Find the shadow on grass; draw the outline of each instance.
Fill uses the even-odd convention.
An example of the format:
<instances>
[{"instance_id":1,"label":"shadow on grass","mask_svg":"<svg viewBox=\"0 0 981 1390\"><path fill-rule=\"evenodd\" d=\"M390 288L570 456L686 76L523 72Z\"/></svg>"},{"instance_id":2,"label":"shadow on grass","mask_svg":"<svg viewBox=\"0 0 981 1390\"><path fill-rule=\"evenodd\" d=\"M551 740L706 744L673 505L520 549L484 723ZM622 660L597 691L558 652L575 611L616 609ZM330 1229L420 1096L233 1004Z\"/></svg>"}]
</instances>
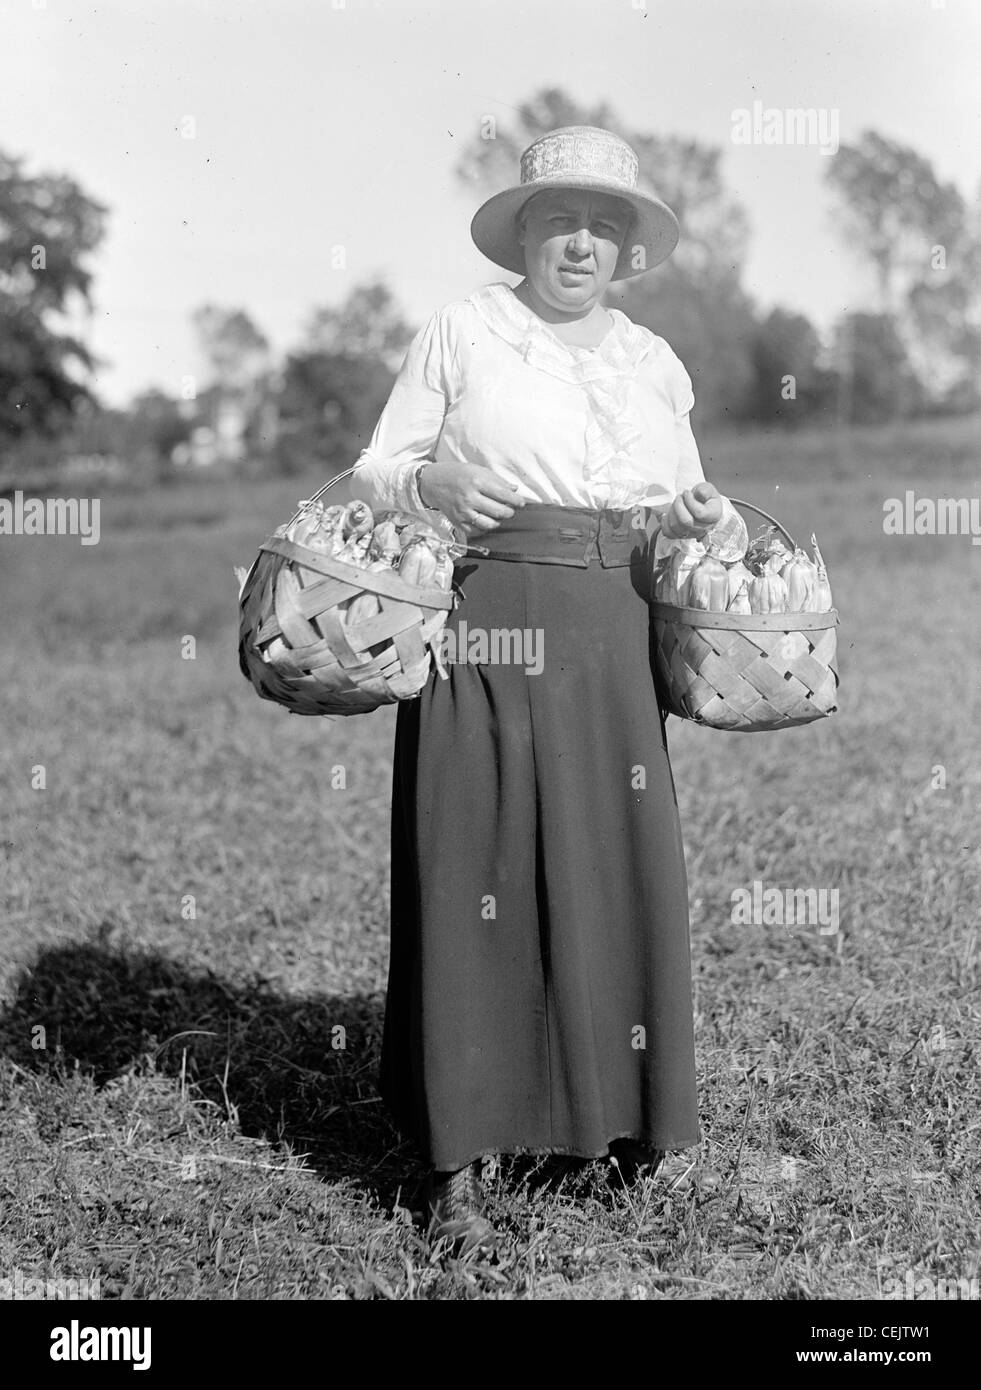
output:
<instances>
[{"instance_id":1,"label":"shadow on grass","mask_svg":"<svg viewBox=\"0 0 981 1390\"><path fill-rule=\"evenodd\" d=\"M280 995L264 981L242 986L210 973L195 973L171 959L151 952L92 943L45 950L19 979L12 1000L0 1016L0 1051L27 1071L78 1066L100 1085L136 1066L176 1077L183 1073L203 1096L236 1114L243 1134L287 1144L327 1181L353 1181L369 1189L389 1209L399 1188L421 1177L417 1156L392 1127L375 1087L384 1012L384 996L324 995L297 998ZM32 1047L39 1026L45 1030L45 1050Z\"/></svg>"}]
</instances>

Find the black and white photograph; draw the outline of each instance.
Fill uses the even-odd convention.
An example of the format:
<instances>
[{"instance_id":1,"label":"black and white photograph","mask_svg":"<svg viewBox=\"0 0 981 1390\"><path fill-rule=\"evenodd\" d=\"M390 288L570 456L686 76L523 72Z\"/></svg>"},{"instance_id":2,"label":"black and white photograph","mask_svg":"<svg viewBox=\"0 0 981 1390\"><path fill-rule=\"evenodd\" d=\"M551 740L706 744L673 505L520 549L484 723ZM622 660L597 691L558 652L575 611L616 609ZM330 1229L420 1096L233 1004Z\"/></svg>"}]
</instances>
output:
<instances>
[{"instance_id":1,"label":"black and white photograph","mask_svg":"<svg viewBox=\"0 0 981 1390\"><path fill-rule=\"evenodd\" d=\"M307 1302L669 1302L706 1367L733 1365L726 1327L754 1328L752 1367L786 1373L807 1362L950 1365L981 1300L981 119L981 5L962 0L7 0L0 11L0 1321L42 1367L65 1362L183 1375L178 1309L229 1318L227 1375L251 1368L245 1337L301 1328Z\"/></svg>"}]
</instances>

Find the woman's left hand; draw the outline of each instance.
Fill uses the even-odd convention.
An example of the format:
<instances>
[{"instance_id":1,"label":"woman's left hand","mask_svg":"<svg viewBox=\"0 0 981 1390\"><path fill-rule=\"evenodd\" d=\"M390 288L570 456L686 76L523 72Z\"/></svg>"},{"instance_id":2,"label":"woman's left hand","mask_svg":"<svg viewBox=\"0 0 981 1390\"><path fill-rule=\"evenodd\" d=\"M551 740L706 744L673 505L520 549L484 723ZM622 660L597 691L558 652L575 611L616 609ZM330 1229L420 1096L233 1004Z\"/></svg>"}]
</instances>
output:
<instances>
[{"instance_id":1,"label":"woman's left hand","mask_svg":"<svg viewBox=\"0 0 981 1390\"><path fill-rule=\"evenodd\" d=\"M661 530L667 539L698 538L704 535L721 520L723 512L721 495L712 483L704 481L676 496L671 506L662 518Z\"/></svg>"}]
</instances>

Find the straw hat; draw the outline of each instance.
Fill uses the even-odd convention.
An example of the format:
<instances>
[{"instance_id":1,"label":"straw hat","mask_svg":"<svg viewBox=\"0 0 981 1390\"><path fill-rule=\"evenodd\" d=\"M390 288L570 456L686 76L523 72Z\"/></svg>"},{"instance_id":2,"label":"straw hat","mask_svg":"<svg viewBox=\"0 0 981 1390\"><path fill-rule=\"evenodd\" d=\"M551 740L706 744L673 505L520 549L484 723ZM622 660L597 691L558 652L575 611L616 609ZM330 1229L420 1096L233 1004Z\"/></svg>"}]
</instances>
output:
<instances>
[{"instance_id":1,"label":"straw hat","mask_svg":"<svg viewBox=\"0 0 981 1390\"><path fill-rule=\"evenodd\" d=\"M520 159L520 183L489 198L477 211L471 223L471 235L479 250L496 264L521 275L525 273L524 249L518 239L517 215L528 200L541 190L569 188L612 194L630 205L636 217L624 240L612 279L627 279L653 267L671 256L679 238L679 226L673 211L659 199L638 189L639 158L629 144L611 131L587 126L570 126L546 133L526 149ZM635 265L637 247L642 247L645 253L641 266Z\"/></svg>"}]
</instances>

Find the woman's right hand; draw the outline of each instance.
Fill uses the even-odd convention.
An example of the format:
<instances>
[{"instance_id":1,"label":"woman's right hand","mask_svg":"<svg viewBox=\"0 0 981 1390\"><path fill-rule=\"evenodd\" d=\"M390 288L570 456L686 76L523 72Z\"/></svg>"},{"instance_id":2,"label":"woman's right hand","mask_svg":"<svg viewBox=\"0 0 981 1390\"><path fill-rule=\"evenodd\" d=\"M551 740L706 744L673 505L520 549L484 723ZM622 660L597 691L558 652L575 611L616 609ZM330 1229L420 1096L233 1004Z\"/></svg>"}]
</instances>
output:
<instances>
[{"instance_id":1,"label":"woman's right hand","mask_svg":"<svg viewBox=\"0 0 981 1390\"><path fill-rule=\"evenodd\" d=\"M719 522L723 513L721 496L714 485L703 480L693 488L677 495L670 507L662 516L661 531L666 539L701 538Z\"/></svg>"},{"instance_id":2,"label":"woman's right hand","mask_svg":"<svg viewBox=\"0 0 981 1390\"><path fill-rule=\"evenodd\" d=\"M419 494L425 506L440 510L451 522L468 532L492 530L514 515L515 509L525 506L525 500L517 495L516 487L504 481L490 469L482 465L453 462L434 462L425 464L418 477Z\"/></svg>"}]
</instances>

